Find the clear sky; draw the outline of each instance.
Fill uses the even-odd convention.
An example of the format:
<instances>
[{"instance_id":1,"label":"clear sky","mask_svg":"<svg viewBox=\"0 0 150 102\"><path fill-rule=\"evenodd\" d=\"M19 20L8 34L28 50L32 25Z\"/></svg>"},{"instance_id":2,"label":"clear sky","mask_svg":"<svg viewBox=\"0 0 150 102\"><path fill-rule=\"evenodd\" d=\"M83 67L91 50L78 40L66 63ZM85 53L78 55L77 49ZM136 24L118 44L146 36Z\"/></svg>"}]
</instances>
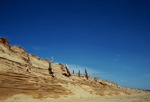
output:
<instances>
[{"instance_id":1,"label":"clear sky","mask_svg":"<svg viewBox=\"0 0 150 102\"><path fill-rule=\"evenodd\" d=\"M127 86L133 88L150 89L150 0L0 0L0 36L7 38L11 45L19 45L25 49L29 53L34 54L42 58L50 60L53 55L54 59L53 63L54 62L67 63L70 70L72 72L73 68L77 73L80 68L82 75L84 72L84 68L86 68L90 76L94 76L111 81L123 86Z\"/></svg>"}]
</instances>

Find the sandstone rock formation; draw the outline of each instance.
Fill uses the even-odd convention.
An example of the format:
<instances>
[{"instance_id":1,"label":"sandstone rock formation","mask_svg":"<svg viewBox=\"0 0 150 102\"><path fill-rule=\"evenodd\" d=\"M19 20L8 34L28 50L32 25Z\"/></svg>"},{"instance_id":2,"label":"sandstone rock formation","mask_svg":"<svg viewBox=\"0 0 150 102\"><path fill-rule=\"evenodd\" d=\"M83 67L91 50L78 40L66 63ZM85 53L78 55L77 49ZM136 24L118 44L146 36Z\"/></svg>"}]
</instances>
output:
<instances>
[{"instance_id":1,"label":"sandstone rock formation","mask_svg":"<svg viewBox=\"0 0 150 102\"><path fill-rule=\"evenodd\" d=\"M105 95L115 95L130 94L147 93L147 91L145 91L138 89L133 89L125 87L120 86L114 83L115 82L110 82L106 80L103 80L99 78L95 78L88 76L88 80L86 79L84 75L81 75L79 70L79 73L75 73L73 74L69 72L69 68L60 63L52 63L53 59L50 61L46 59L39 58L38 56L31 54L27 53L24 49L19 46L13 45L12 47L9 43L6 39L7 38L0 37L0 100L4 100L13 96L14 95L19 94L30 95L34 98L42 99L49 98L72 97L76 98L87 97L92 97L96 95L104 96ZM50 74L49 70L51 70Z\"/></svg>"}]
</instances>

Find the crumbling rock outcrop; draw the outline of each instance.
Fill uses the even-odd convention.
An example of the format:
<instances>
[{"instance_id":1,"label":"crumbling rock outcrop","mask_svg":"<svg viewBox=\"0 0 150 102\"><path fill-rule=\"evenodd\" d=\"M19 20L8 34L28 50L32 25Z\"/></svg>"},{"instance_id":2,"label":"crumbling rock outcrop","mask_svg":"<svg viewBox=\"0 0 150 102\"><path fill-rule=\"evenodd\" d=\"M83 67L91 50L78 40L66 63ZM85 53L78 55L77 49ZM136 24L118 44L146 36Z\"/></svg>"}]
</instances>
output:
<instances>
[{"instance_id":1,"label":"crumbling rock outcrop","mask_svg":"<svg viewBox=\"0 0 150 102\"><path fill-rule=\"evenodd\" d=\"M6 47L4 48L10 49L10 45L6 38L0 37L0 45Z\"/></svg>"},{"instance_id":2,"label":"crumbling rock outcrop","mask_svg":"<svg viewBox=\"0 0 150 102\"><path fill-rule=\"evenodd\" d=\"M11 46L7 40L5 39L7 38L4 38L0 37L0 50L1 54L0 52L0 57L2 57L16 62L24 64L28 64L30 63L33 67L37 67L41 68L48 69L49 65L49 61L46 59L39 58L38 56L32 54L28 54L22 47L14 45Z\"/></svg>"},{"instance_id":3,"label":"crumbling rock outcrop","mask_svg":"<svg viewBox=\"0 0 150 102\"><path fill-rule=\"evenodd\" d=\"M103 96L104 95L111 95L132 94L145 93L148 91L144 91L139 89L133 89L121 86L118 85L113 82L110 82L106 80L103 80L99 78L93 78L89 76L88 76L86 68L85 71L85 75L80 74L80 70L79 69L79 73L73 73L73 74L69 72L69 68L60 63L52 63L52 59L50 62L49 60L40 58L36 55L27 53L22 47L14 45L12 47L9 43L6 39L7 38L0 37L0 100L3 100L8 98L16 94L21 94L30 95L34 97L32 98L40 98L38 99L51 97L52 98L58 98L62 96L69 95L73 95L76 97L84 97L85 92L88 96L97 95ZM49 68L51 71L51 73L49 73Z\"/></svg>"},{"instance_id":4,"label":"crumbling rock outcrop","mask_svg":"<svg viewBox=\"0 0 150 102\"><path fill-rule=\"evenodd\" d=\"M28 55L25 50L21 47L19 46L13 45L9 47L11 48L11 49L15 54L20 55L23 57L28 57Z\"/></svg>"}]
</instances>

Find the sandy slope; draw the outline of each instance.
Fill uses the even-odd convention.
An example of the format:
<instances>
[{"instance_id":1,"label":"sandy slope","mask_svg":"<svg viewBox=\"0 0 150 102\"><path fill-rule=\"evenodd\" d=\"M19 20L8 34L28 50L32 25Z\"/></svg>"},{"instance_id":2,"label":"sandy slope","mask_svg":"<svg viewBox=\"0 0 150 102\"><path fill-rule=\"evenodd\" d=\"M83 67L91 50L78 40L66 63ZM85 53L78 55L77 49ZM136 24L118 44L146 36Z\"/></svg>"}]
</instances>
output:
<instances>
[{"instance_id":1,"label":"sandy slope","mask_svg":"<svg viewBox=\"0 0 150 102\"><path fill-rule=\"evenodd\" d=\"M53 75L50 74L48 68L49 70L49 61L45 59L39 58L38 56L31 54L26 53L24 49L19 46L14 46L16 45L11 46L8 41L4 38L0 37L0 101L5 102L18 102L41 102L41 100L44 102L48 102L56 100L59 100L60 102L68 100L73 100L86 99L81 101L87 101L91 102L93 100L97 101L107 97L104 97L107 96L113 96L110 99L117 95L129 95L138 94L149 93L148 91L120 86L112 82L98 78L88 77L88 79L83 75L78 76L78 73L71 73L70 72L71 76L67 76L69 75L67 69L62 64L58 63L52 63L51 66L53 74ZM93 99L87 99L89 98L95 98ZM97 97L101 97L102 98L97 98Z\"/></svg>"},{"instance_id":2,"label":"sandy slope","mask_svg":"<svg viewBox=\"0 0 150 102\"><path fill-rule=\"evenodd\" d=\"M77 100L70 100L66 101L68 100L62 101L54 101L57 102L150 102L150 94L139 94L137 95L129 95L115 96L105 96L96 98L92 98Z\"/></svg>"},{"instance_id":3,"label":"sandy slope","mask_svg":"<svg viewBox=\"0 0 150 102\"><path fill-rule=\"evenodd\" d=\"M49 98L43 100L35 99L31 98L33 97L22 95L16 95L6 100L1 100L0 102L150 102L150 94L139 94L137 95L129 95L113 96L101 96L101 97L99 96L91 98L87 98L75 99L74 98L68 99L67 98L57 99L58 100Z\"/></svg>"}]
</instances>

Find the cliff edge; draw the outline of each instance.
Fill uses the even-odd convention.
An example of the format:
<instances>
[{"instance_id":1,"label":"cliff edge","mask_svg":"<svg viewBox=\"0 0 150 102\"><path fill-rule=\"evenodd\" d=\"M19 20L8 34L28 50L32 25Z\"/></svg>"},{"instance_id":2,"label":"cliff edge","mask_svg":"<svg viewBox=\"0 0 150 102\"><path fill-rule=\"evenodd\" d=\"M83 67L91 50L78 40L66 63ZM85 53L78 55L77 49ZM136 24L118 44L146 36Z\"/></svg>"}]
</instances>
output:
<instances>
[{"instance_id":1,"label":"cliff edge","mask_svg":"<svg viewBox=\"0 0 150 102\"><path fill-rule=\"evenodd\" d=\"M15 95L21 94L25 95L30 96L36 99L49 99L74 98L82 98L93 97L109 95L111 96L114 95L136 94L143 93L148 93L148 91L144 91L139 89L134 89L117 85L113 82L110 82L106 80L103 80L99 78L88 77L88 79L83 75L78 76L80 75L77 73L71 73L68 76L68 72L67 68L60 63L51 63L51 67L53 74L53 76L49 73L50 61L46 59L39 58L38 56L32 54L28 54L22 47L14 45L10 45L6 38L0 37L0 100L6 100L10 98Z\"/></svg>"}]
</instances>

